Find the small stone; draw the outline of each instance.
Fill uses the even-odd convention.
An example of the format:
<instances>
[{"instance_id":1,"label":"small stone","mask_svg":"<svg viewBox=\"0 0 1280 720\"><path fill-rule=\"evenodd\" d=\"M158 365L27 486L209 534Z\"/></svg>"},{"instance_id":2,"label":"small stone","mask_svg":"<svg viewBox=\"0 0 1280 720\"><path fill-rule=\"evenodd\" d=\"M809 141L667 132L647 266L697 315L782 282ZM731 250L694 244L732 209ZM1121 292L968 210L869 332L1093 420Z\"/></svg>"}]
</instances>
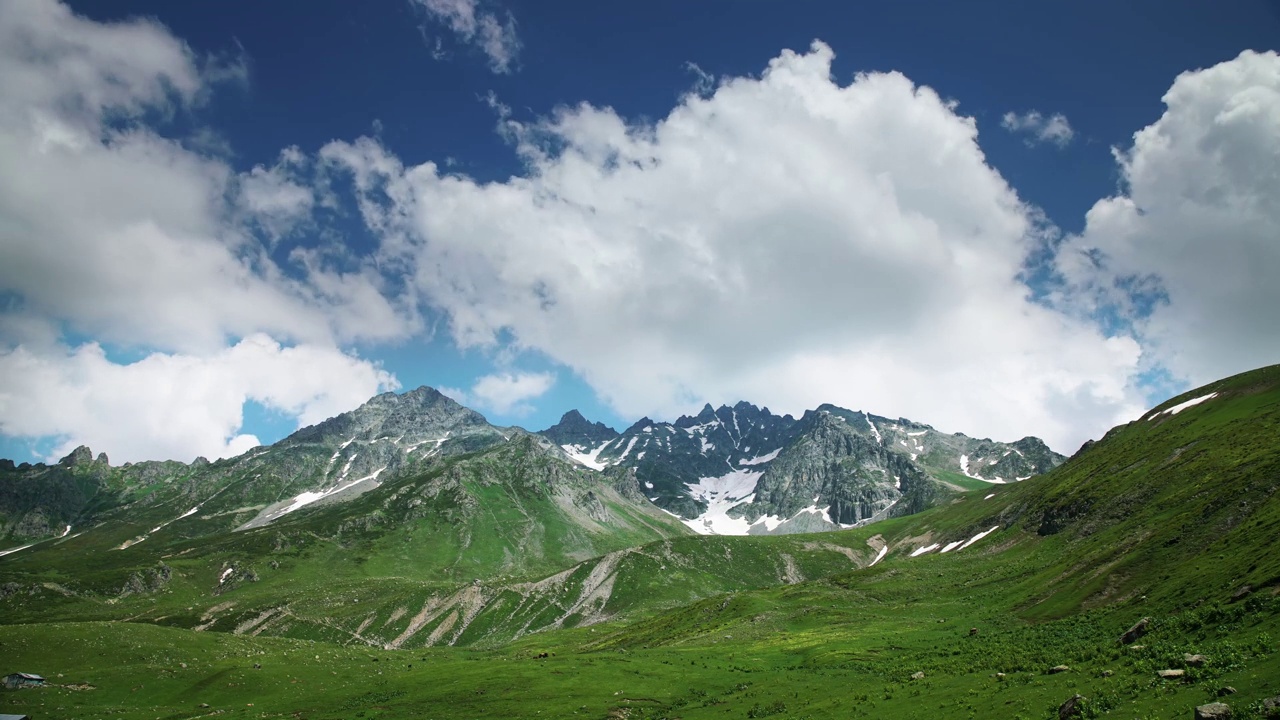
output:
<instances>
[{"instance_id":1,"label":"small stone","mask_svg":"<svg viewBox=\"0 0 1280 720\"><path fill-rule=\"evenodd\" d=\"M207 703L200 703L198 707L203 709L208 708L211 706Z\"/></svg>"},{"instance_id":2,"label":"small stone","mask_svg":"<svg viewBox=\"0 0 1280 720\"><path fill-rule=\"evenodd\" d=\"M1225 686L1220 688L1216 692L1217 696L1222 697L1237 693L1237 691L1234 687L1230 686Z\"/></svg>"},{"instance_id":3,"label":"small stone","mask_svg":"<svg viewBox=\"0 0 1280 720\"><path fill-rule=\"evenodd\" d=\"M1056 674L1066 672L1070 670L1069 666L1065 665L1059 665L1053 667L1049 669L1048 674Z\"/></svg>"},{"instance_id":4,"label":"small stone","mask_svg":"<svg viewBox=\"0 0 1280 720\"><path fill-rule=\"evenodd\" d=\"M1120 640L1121 644L1129 645L1146 633L1149 625L1154 620L1150 617L1143 617L1123 634Z\"/></svg>"},{"instance_id":5,"label":"small stone","mask_svg":"<svg viewBox=\"0 0 1280 720\"><path fill-rule=\"evenodd\" d=\"M1058 712L1059 720L1067 720L1068 718L1081 716L1083 712L1083 705L1085 698L1078 693L1060 705Z\"/></svg>"},{"instance_id":6,"label":"small stone","mask_svg":"<svg viewBox=\"0 0 1280 720\"><path fill-rule=\"evenodd\" d=\"M261 667L262 667L260 663L255 663L254 665L254 669L261 669Z\"/></svg>"},{"instance_id":7,"label":"small stone","mask_svg":"<svg viewBox=\"0 0 1280 720\"><path fill-rule=\"evenodd\" d=\"M1163 679L1182 679L1185 675L1185 670L1179 669L1165 669L1157 672L1158 676Z\"/></svg>"},{"instance_id":8,"label":"small stone","mask_svg":"<svg viewBox=\"0 0 1280 720\"><path fill-rule=\"evenodd\" d=\"M1105 670L1100 673L1101 677L1105 678L1113 676L1113 671L1109 670Z\"/></svg>"},{"instance_id":9,"label":"small stone","mask_svg":"<svg viewBox=\"0 0 1280 720\"><path fill-rule=\"evenodd\" d=\"M1184 654L1183 660L1186 665L1190 667L1201 667L1205 665L1208 659L1204 655L1198 654Z\"/></svg>"},{"instance_id":10,"label":"small stone","mask_svg":"<svg viewBox=\"0 0 1280 720\"><path fill-rule=\"evenodd\" d=\"M994 674L997 680L1002 681L1006 678L1006 674L1002 672L998 672Z\"/></svg>"},{"instance_id":11,"label":"small stone","mask_svg":"<svg viewBox=\"0 0 1280 720\"><path fill-rule=\"evenodd\" d=\"M969 636L975 636L979 634L979 632L978 628L974 627L969 629Z\"/></svg>"},{"instance_id":12,"label":"small stone","mask_svg":"<svg viewBox=\"0 0 1280 720\"><path fill-rule=\"evenodd\" d=\"M185 669L188 667L186 663L180 663L180 668Z\"/></svg>"},{"instance_id":13,"label":"small stone","mask_svg":"<svg viewBox=\"0 0 1280 720\"><path fill-rule=\"evenodd\" d=\"M912 680L921 680L925 678L925 673L919 671L914 673L910 676Z\"/></svg>"},{"instance_id":14,"label":"small stone","mask_svg":"<svg viewBox=\"0 0 1280 720\"><path fill-rule=\"evenodd\" d=\"M1134 644L1136 645L1130 645L1128 649L1132 651L1138 651L1145 650L1145 645L1140 645Z\"/></svg>"},{"instance_id":15,"label":"small stone","mask_svg":"<svg viewBox=\"0 0 1280 720\"><path fill-rule=\"evenodd\" d=\"M1232 712L1230 708L1227 704L1219 702L1215 702L1196 707L1194 716L1195 720L1229 720L1232 716Z\"/></svg>"}]
</instances>

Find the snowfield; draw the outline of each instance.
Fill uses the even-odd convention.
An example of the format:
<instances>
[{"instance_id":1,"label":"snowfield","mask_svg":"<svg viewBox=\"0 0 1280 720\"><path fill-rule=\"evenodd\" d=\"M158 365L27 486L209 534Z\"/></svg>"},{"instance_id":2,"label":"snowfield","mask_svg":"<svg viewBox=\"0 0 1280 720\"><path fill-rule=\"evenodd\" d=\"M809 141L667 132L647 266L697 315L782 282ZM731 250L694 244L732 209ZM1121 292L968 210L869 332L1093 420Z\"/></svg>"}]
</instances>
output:
<instances>
[{"instance_id":1,"label":"snowfield","mask_svg":"<svg viewBox=\"0 0 1280 720\"><path fill-rule=\"evenodd\" d=\"M683 523L700 534L735 535L746 535L751 525L745 519L730 517L726 512L739 504L748 503L754 499L754 492L758 479L763 475L763 471L749 470L736 470L719 477L700 478L698 483L686 484L692 498L708 503L707 511L692 520L682 519Z\"/></svg>"}]
</instances>

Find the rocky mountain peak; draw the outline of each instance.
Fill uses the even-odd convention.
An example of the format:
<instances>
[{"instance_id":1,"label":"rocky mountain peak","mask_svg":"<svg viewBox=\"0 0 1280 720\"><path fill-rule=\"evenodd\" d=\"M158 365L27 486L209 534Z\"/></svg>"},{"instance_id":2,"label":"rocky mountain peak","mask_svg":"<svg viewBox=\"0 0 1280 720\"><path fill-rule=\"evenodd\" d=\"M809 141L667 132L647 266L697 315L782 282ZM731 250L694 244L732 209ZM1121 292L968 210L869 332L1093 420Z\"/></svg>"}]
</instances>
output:
<instances>
[{"instance_id":1,"label":"rocky mountain peak","mask_svg":"<svg viewBox=\"0 0 1280 720\"><path fill-rule=\"evenodd\" d=\"M82 445L76 448L70 453L59 460L58 465L70 468L86 464L91 464L94 460L93 455L89 447Z\"/></svg>"},{"instance_id":2,"label":"rocky mountain peak","mask_svg":"<svg viewBox=\"0 0 1280 720\"><path fill-rule=\"evenodd\" d=\"M560 445L579 445L585 447L591 447L618 437L618 432L600 422L592 422L585 418L578 410L574 409L564 414L558 423L538 433Z\"/></svg>"}]
</instances>

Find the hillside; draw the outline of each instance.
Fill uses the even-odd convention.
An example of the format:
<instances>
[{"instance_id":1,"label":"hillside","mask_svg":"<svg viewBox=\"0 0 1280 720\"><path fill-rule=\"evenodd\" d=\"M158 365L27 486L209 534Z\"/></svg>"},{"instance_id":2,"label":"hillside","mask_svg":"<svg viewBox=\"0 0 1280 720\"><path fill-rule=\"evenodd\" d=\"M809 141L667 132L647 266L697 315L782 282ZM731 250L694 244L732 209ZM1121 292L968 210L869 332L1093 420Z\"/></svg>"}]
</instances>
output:
<instances>
[{"instance_id":1,"label":"hillside","mask_svg":"<svg viewBox=\"0 0 1280 720\"><path fill-rule=\"evenodd\" d=\"M1223 380L1174 398L1091 444L1057 469L1019 483L984 487L922 512L840 532L776 537L679 537L610 550L557 572L514 577L466 575L468 553L437 553L402 536L364 539L358 527L318 542L343 521L339 504L228 537L255 539L239 546L173 541L166 549L168 573L141 574L133 591L111 599L68 586L88 560L72 539L0 559L4 617L0 640L18 667L97 686L92 692L56 688L4 696L29 711L46 701L45 717L76 717L116 708L123 717L185 716L198 706L310 717L532 717L563 716L651 718L750 717L1058 717L1058 706L1079 693L1080 717L1186 718L1198 705L1226 701L1238 717L1264 717L1262 701L1280 693L1280 559L1272 551L1280 529L1280 374L1280 365ZM383 507L404 488L389 483L346 504ZM517 457L477 453L449 460L462 476L473 461L510 465ZM583 483L632 478L615 467L606 475L580 470ZM1121 643L1121 635L1143 617L1151 618L1142 636ZM552 447L526 467L561 467ZM400 564L376 568L393 547L404 547ZM1160 679L1161 670L1182 670L1181 679ZM454 643L488 650L423 647ZM460 582L440 580L451 567Z\"/></svg>"}]
</instances>

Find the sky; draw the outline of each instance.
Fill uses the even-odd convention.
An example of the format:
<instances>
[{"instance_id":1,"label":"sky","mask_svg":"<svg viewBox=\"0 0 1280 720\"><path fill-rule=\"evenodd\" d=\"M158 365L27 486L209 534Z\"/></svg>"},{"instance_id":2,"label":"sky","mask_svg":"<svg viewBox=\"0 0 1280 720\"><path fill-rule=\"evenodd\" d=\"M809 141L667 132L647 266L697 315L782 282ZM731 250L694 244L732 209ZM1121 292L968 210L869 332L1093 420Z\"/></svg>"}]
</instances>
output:
<instances>
[{"instance_id":1,"label":"sky","mask_svg":"<svg viewBox=\"0 0 1280 720\"><path fill-rule=\"evenodd\" d=\"M230 457L357 406L376 393L433 385L499 424L545 429L571 408L618 428L744 400L796 415L825 402L1007 442L1033 434L1066 453L1178 392L1280 359L1280 6L1266 0L1102 2L534 2L530 0L397 0L308 3L8 0L0 14L0 457L52 461L83 443L120 461Z\"/></svg>"}]
</instances>

